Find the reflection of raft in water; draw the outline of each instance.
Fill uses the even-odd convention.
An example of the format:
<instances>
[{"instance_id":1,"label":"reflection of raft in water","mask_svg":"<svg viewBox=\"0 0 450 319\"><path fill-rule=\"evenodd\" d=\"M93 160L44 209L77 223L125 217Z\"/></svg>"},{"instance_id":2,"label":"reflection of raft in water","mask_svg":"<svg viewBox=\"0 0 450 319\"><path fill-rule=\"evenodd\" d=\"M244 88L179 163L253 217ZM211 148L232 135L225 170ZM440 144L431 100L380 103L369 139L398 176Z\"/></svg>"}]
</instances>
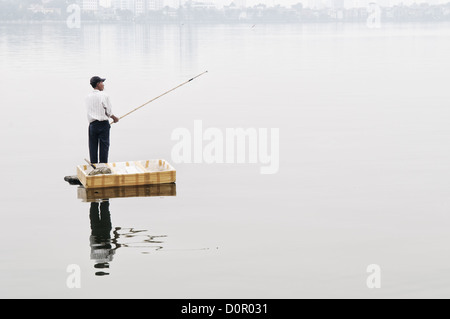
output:
<instances>
[{"instance_id":1,"label":"reflection of raft in water","mask_svg":"<svg viewBox=\"0 0 450 319\"><path fill-rule=\"evenodd\" d=\"M78 198L85 202L94 202L98 200L105 199L117 198L138 197L157 197L176 196L176 186L175 182L170 184L143 185L135 186L116 187L96 188L86 188L82 186L78 188Z\"/></svg>"},{"instance_id":2,"label":"reflection of raft in water","mask_svg":"<svg viewBox=\"0 0 450 319\"><path fill-rule=\"evenodd\" d=\"M166 160L148 160L144 161L124 162L101 164L97 164L96 168L105 167L111 170L111 174L90 175L94 169L88 165L79 165L77 168L77 176L82 185L87 189L92 188L120 187L127 186L133 186L175 183L176 179L176 171Z\"/></svg>"}]
</instances>

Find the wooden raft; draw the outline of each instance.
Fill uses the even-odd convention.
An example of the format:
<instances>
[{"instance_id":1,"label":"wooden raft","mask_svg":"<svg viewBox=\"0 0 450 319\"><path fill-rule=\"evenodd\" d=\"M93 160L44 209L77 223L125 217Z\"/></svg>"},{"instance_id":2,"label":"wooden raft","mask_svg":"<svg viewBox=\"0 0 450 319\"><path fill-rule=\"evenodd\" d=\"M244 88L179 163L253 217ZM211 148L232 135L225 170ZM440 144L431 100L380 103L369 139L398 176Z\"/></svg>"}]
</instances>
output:
<instances>
[{"instance_id":1,"label":"wooden raft","mask_svg":"<svg viewBox=\"0 0 450 319\"><path fill-rule=\"evenodd\" d=\"M107 167L111 169L112 174L90 176L89 173L93 171L92 167L88 165L81 165L77 166L77 176L78 178L85 188L101 188L112 187L133 186L158 184L175 183L176 179L176 170L165 160L160 159L158 160L150 160L127 162L122 162L102 164L97 164L96 167Z\"/></svg>"}]
</instances>

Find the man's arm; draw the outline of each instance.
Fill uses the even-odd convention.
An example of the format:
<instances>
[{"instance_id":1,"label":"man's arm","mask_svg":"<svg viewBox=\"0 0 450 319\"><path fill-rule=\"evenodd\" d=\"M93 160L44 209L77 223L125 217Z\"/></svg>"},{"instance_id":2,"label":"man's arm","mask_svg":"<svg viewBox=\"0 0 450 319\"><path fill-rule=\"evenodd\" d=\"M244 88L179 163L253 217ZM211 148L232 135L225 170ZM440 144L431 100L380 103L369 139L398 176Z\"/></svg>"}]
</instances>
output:
<instances>
[{"instance_id":1,"label":"man's arm","mask_svg":"<svg viewBox=\"0 0 450 319\"><path fill-rule=\"evenodd\" d=\"M111 115L112 120L113 118L114 123L118 123L119 121L119 117L118 119L115 115Z\"/></svg>"},{"instance_id":2,"label":"man's arm","mask_svg":"<svg viewBox=\"0 0 450 319\"><path fill-rule=\"evenodd\" d=\"M119 118L112 114L112 107L111 103L109 99L109 96L105 95L105 102L104 106L106 115L112 119L113 119L114 123L115 123L119 122Z\"/></svg>"}]
</instances>

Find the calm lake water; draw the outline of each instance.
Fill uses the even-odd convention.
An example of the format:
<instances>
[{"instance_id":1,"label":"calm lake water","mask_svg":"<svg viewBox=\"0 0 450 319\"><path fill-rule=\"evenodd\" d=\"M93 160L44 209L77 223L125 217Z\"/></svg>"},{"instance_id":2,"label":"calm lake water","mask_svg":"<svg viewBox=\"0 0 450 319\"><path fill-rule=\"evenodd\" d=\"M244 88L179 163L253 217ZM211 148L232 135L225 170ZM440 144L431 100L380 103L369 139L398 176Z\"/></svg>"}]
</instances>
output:
<instances>
[{"instance_id":1,"label":"calm lake water","mask_svg":"<svg viewBox=\"0 0 450 319\"><path fill-rule=\"evenodd\" d=\"M79 29L69 29L63 24L0 24L1 159L2 169L0 256L0 298L355 298L450 297L450 124L448 77L450 73L450 24L382 25L381 29L369 29L364 25L84 25ZM88 155L84 98L90 91L89 78L96 74L107 78L106 89L112 100L114 112L120 116L207 69L209 73L127 117L112 128L110 162L166 158L177 170L176 196L113 198L103 204L84 202L79 198L84 189L66 183L63 176L72 175ZM194 135L195 121L201 121L204 131L211 128L224 133L230 128L279 129L279 171L275 174L261 175L261 158L255 163L179 163L172 156L174 130L185 128ZM369 289L367 266L375 264L381 268L381 289ZM70 289L67 284L71 264L79 269L81 288Z\"/></svg>"}]
</instances>

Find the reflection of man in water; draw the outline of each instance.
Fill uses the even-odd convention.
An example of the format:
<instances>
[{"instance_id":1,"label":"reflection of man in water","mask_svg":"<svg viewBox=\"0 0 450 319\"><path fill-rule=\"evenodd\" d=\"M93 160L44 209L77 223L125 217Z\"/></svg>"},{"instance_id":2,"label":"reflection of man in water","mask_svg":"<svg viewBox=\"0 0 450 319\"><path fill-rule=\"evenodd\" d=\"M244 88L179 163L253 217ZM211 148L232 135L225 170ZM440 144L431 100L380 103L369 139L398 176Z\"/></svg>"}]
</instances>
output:
<instances>
[{"instance_id":1,"label":"reflection of man in water","mask_svg":"<svg viewBox=\"0 0 450 319\"><path fill-rule=\"evenodd\" d=\"M108 200L104 200L99 203L97 202L92 202L90 209L91 234L90 238L91 254L91 260L95 260L96 263L94 267L97 269L109 269L109 262L111 262L115 253L115 249L112 249L111 240L111 232L112 226ZM110 274L100 271L95 274L98 276L108 275Z\"/></svg>"}]
</instances>

